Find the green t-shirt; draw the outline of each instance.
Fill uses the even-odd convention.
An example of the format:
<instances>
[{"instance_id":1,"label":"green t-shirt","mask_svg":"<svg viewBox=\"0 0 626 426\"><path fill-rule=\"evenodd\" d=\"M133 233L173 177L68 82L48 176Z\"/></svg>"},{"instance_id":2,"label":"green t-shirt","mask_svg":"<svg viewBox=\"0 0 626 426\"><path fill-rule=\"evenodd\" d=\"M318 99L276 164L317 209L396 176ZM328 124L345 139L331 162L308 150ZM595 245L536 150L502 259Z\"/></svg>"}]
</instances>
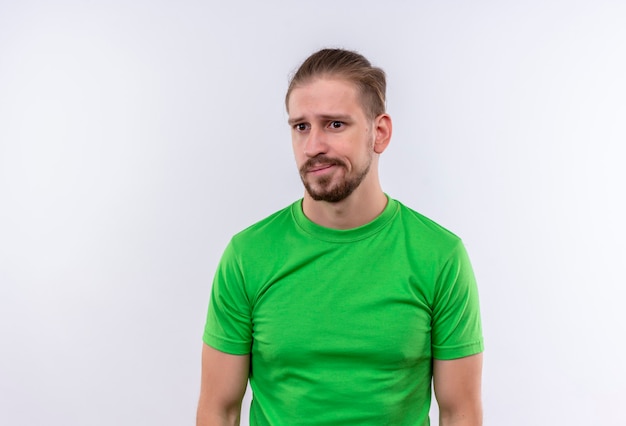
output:
<instances>
[{"instance_id":1,"label":"green t-shirt","mask_svg":"<svg viewBox=\"0 0 626 426\"><path fill-rule=\"evenodd\" d=\"M432 359L455 359L483 351L477 289L471 266L461 240L437 224L390 198L385 210L372 222L354 229L338 230L321 227L304 217L301 200L235 235L226 249L215 276L203 339L206 344L226 353L251 355L250 383L253 393L250 415L251 425L428 425L431 393Z\"/></svg>"}]
</instances>

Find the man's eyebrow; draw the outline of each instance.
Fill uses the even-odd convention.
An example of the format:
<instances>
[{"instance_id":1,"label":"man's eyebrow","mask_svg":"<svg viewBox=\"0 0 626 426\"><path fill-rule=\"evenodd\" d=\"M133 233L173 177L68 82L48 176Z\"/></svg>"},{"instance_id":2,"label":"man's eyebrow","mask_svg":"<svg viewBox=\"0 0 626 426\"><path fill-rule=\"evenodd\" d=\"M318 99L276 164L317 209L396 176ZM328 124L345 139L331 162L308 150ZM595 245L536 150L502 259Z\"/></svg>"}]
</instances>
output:
<instances>
[{"instance_id":1,"label":"man's eyebrow","mask_svg":"<svg viewBox=\"0 0 626 426\"><path fill-rule=\"evenodd\" d=\"M288 119L288 123L289 125L293 125L304 120L304 117L294 117L296 118L292 118Z\"/></svg>"},{"instance_id":2,"label":"man's eyebrow","mask_svg":"<svg viewBox=\"0 0 626 426\"><path fill-rule=\"evenodd\" d=\"M317 116L316 115L316 119L319 119L323 121L347 121L347 122L351 121L351 116L343 114L325 114ZM304 117L295 117L289 119L288 122L289 125L293 125L299 122L307 121Z\"/></svg>"},{"instance_id":3,"label":"man's eyebrow","mask_svg":"<svg viewBox=\"0 0 626 426\"><path fill-rule=\"evenodd\" d=\"M342 114L331 114L329 115L321 115L320 118L324 121L348 121L352 120L350 115Z\"/></svg>"}]
</instances>

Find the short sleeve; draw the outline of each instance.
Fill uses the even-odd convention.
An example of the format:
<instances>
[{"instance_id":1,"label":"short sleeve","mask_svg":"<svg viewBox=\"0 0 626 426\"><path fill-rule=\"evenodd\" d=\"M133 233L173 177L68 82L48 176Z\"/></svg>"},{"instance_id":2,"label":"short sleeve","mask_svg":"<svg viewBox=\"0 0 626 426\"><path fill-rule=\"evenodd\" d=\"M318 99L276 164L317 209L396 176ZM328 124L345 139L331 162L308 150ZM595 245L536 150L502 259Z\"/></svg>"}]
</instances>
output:
<instances>
[{"instance_id":1,"label":"short sleeve","mask_svg":"<svg viewBox=\"0 0 626 426\"><path fill-rule=\"evenodd\" d=\"M459 358L479 353L484 350L479 304L478 291L474 274L466 250L460 240L449 258L444 264L438 278L433 308L432 329L432 349L434 358L446 360Z\"/></svg>"},{"instance_id":2,"label":"short sleeve","mask_svg":"<svg viewBox=\"0 0 626 426\"><path fill-rule=\"evenodd\" d=\"M223 352L238 355L248 354L251 350L252 336L251 308L245 289L244 275L241 269L235 250L231 241L224 252L217 269L213 282L203 337L204 343Z\"/></svg>"}]
</instances>

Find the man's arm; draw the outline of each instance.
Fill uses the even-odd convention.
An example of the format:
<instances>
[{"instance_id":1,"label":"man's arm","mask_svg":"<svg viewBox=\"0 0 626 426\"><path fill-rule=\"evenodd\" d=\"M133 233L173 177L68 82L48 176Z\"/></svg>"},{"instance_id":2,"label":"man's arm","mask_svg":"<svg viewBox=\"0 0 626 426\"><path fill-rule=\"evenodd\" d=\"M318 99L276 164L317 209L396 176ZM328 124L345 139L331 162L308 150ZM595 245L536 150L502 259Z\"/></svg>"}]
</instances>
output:
<instances>
[{"instance_id":1,"label":"man's arm","mask_svg":"<svg viewBox=\"0 0 626 426\"><path fill-rule=\"evenodd\" d=\"M197 426L224 426L239 425L241 406L247 383L249 370L249 355L233 355L221 352L205 344L202 351L202 367L201 388L197 414Z\"/></svg>"},{"instance_id":2,"label":"man's arm","mask_svg":"<svg viewBox=\"0 0 626 426\"><path fill-rule=\"evenodd\" d=\"M482 426L482 418L481 386L482 366L482 353L453 360L433 360L433 378L435 394L439 407L439 426Z\"/></svg>"}]
</instances>

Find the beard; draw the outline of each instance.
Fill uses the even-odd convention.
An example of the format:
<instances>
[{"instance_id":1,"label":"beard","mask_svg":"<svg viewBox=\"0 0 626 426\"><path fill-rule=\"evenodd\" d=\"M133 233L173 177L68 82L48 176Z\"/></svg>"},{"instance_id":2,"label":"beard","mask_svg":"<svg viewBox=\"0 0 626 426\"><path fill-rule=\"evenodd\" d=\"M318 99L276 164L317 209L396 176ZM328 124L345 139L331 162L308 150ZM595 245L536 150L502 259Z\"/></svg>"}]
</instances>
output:
<instances>
[{"instance_id":1,"label":"beard","mask_svg":"<svg viewBox=\"0 0 626 426\"><path fill-rule=\"evenodd\" d=\"M354 169L352 177L347 174L348 170L346 164L342 161L321 155L310 159L300 168L300 176L306 190L313 200L318 201L324 201L332 203L337 203L347 198L362 182L369 172L372 161L371 154L366 164L359 170ZM320 165L332 165L343 168L346 174L343 179L337 183L333 183L334 173L330 176L323 176L312 182L307 178L307 170Z\"/></svg>"}]
</instances>

